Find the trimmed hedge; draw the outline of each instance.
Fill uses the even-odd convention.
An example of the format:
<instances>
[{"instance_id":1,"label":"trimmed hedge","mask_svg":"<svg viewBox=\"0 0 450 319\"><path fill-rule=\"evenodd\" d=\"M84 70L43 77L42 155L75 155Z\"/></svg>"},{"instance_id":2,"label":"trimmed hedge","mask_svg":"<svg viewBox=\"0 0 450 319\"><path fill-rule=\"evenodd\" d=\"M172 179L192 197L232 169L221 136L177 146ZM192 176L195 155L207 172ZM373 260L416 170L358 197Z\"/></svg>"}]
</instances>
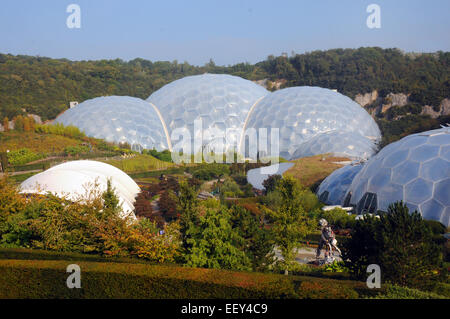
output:
<instances>
[{"instance_id":1,"label":"trimmed hedge","mask_svg":"<svg viewBox=\"0 0 450 319\"><path fill-rule=\"evenodd\" d=\"M242 272L173 266L124 263L51 260L10 260L0 260L0 298L192 298L235 298L239 299L258 298L356 298L370 295L364 283L298 276L288 276L271 274ZM81 267L81 289L70 289L66 287L66 280L69 275L66 271L66 267L74 262Z\"/></svg>"}]
</instances>

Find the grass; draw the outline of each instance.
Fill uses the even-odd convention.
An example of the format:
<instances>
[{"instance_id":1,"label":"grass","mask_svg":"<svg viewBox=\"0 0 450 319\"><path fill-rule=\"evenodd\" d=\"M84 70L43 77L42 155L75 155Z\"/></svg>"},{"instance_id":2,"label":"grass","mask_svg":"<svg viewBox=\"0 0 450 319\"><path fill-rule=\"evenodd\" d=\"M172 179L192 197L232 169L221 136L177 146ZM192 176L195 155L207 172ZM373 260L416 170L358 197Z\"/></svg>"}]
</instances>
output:
<instances>
[{"instance_id":1,"label":"grass","mask_svg":"<svg viewBox=\"0 0 450 319\"><path fill-rule=\"evenodd\" d=\"M298 160L290 161L295 164L288 170L282 175L287 176L291 176L299 180L302 185L310 188L314 190L320 183L324 179L329 175L335 170L343 166L334 162L350 161L348 158L338 157L334 157L326 154L324 155L320 155L298 159Z\"/></svg>"},{"instance_id":2,"label":"grass","mask_svg":"<svg viewBox=\"0 0 450 319\"><path fill-rule=\"evenodd\" d=\"M135 156L131 158L115 159L110 159L102 161L118 168L127 173L136 173L155 170L163 170L174 166L174 163L165 162L155 158L155 157L148 155L144 155L140 154Z\"/></svg>"}]
</instances>

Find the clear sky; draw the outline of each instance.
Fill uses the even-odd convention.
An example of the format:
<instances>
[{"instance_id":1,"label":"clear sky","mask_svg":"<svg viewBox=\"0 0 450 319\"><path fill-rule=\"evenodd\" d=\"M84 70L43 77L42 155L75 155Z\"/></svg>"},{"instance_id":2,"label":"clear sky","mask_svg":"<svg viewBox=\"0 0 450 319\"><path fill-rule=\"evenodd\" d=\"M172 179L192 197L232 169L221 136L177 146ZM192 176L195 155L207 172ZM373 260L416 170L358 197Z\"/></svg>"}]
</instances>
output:
<instances>
[{"instance_id":1,"label":"clear sky","mask_svg":"<svg viewBox=\"0 0 450 319\"><path fill-rule=\"evenodd\" d=\"M450 51L450 0L311 0L307 1L297 0L158 0L0 0L0 53L35 55L81 60L121 58L127 60L139 57L152 60L175 60L201 65L212 59L221 66L241 62L255 63L264 59L270 54L279 55L283 52L296 53L334 48L356 48L364 46L396 47L406 51L429 52L440 50ZM366 24L367 16L366 7L372 3L378 4L381 9L381 29L369 29ZM81 7L81 29L69 29L65 23L70 13L66 13L67 6L73 3Z\"/></svg>"}]
</instances>

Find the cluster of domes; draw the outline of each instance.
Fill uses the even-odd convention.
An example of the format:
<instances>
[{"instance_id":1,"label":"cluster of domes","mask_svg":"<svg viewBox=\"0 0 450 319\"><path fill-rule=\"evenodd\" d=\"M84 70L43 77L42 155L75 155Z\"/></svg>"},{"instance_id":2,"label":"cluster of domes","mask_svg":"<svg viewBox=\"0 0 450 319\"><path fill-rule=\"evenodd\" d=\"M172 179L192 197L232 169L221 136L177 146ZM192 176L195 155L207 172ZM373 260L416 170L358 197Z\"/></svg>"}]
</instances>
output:
<instances>
[{"instance_id":1,"label":"cluster of domes","mask_svg":"<svg viewBox=\"0 0 450 319\"><path fill-rule=\"evenodd\" d=\"M418 210L424 218L438 221L448 227L450 223L450 126L439 129L410 135L385 147L362 166L358 168L342 168L336 171L324 180L318 190L319 197L325 202L331 204L350 205L354 206L357 213L385 211L391 203L402 200L411 211ZM351 171L355 178L341 174ZM331 194L340 194L336 196Z\"/></svg>"},{"instance_id":2,"label":"cluster of domes","mask_svg":"<svg viewBox=\"0 0 450 319\"><path fill-rule=\"evenodd\" d=\"M236 76L220 74L204 74L202 75L190 76L171 82L155 92L145 101L137 98L125 97L102 97L86 101L58 117L55 121L68 125L75 125L91 136L115 142L126 142L138 145L142 148L162 150L167 149L171 150L176 138L173 134L176 129L188 130L192 141L202 135L202 148L220 139L224 146L224 151L231 149L246 154L248 146L245 132L249 129L266 129L270 140L270 130L275 128L279 129L279 150L281 156L290 159L323 153L334 153L356 159L369 158L376 151L376 143L380 138L380 132L375 122L363 108L349 98L332 90L315 87L296 87L283 89L272 93L252 82ZM194 129L195 120L203 120L200 132ZM182 152L195 153L200 149L186 149ZM224 130L228 136L223 138Z\"/></svg>"}]
</instances>

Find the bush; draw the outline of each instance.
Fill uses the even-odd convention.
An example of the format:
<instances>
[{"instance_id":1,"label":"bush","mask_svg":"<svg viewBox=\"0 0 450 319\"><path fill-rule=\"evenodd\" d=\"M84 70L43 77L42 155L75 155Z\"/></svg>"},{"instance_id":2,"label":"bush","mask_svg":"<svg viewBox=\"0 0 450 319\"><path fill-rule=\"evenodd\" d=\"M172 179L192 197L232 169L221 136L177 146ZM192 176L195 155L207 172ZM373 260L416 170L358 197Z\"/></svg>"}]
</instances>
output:
<instances>
[{"instance_id":1,"label":"bush","mask_svg":"<svg viewBox=\"0 0 450 319\"><path fill-rule=\"evenodd\" d=\"M355 215L349 215L345 210L338 208L334 208L334 209L326 211L320 210L317 215L317 219L323 218L327 220L328 223L336 228L340 229L347 228L352 228L355 222Z\"/></svg>"},{"instance_id":2,"label":"bush","mask_svg":"<svg viewBox=\"0 0 450 319\"><path fill-rule=\"evenodd\" d=\"M69 146L65 147L64 151L65 155L76 156L82 154L84 154L89 152L89 147L80 145L78 146Z\"/></svg>"},{"instance_id":3,"label":"bush","mask_svg":"<svg viewBox=\"0 0 450 319\"><path fill-rule=\"evenodd\" d=\"M71 125L65 127L62 123L58 123L56 124L36 125L35 128L35 132L38 133L52 134L64 136L68 137L82 140L86 138L86 137L85 133L81 131L76 127Z\"/></svg>"},{"instance_id":4,"label":"bush","mask_svg":"<svg viewBox=\"0 0 450 319\"><path fill-rule=\"evenodd\" d=\"M192 169L191 170L194 177L198 179L204 180L208 180L217 179L223 176L228 175L229 175L230 169L229 171L229 166L224 164L219 164L213 163L215 164L207 164L201 165Z\"/></svg>"}]
</instances>

